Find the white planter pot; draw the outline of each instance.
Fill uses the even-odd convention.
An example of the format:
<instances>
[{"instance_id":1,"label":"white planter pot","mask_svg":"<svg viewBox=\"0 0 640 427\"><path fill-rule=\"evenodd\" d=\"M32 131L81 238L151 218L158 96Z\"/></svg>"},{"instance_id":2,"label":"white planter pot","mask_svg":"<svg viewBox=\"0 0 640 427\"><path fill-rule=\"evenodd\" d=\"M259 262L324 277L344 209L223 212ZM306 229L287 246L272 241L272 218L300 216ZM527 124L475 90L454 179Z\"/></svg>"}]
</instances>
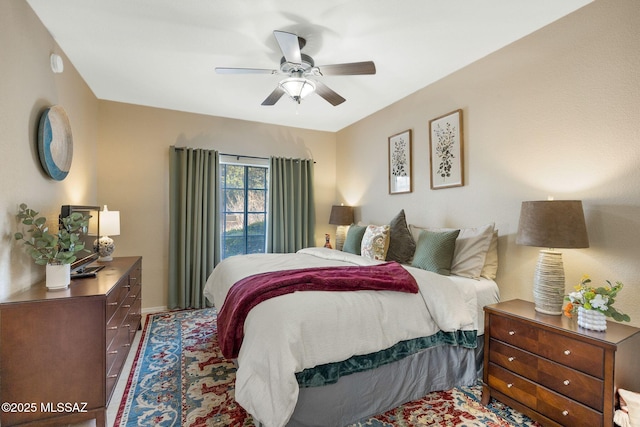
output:
<instances>
[{"instance_id":1,"label":"white planter pot","mask_svg":"<svg viewBox=\"0 0 640 427\"><path fill-rule=\"evenodd\" d=\"M70 264L46 264L46 285L47 289L51 290L66 289L70 283Z\"/></svg>"},{"instance_id":2,"label":"white planter pot","mask_svg":"<svg viewBox=\"0 0 640 427\"><path fill-rule=\"evenodd\" d=\"M587 310L582 307L578 307L578 325L587 329L599 331L603 331L607 329L606 316L602 313L596 310Z\"/></svg>"}]
</instances>

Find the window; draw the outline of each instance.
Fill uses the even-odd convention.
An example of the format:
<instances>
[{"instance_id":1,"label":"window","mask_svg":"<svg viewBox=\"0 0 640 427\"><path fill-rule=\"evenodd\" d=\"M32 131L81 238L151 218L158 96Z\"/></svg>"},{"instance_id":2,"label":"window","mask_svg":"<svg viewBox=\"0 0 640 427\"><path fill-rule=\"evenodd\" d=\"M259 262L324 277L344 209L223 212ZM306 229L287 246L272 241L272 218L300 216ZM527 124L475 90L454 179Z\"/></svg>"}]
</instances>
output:
<instances>
[{"instance_id":1,"label":"window","mask_svg":"<svg viewBox=\"0 0 640 427\"><path fill-rule=\"evenodd\" d=\"M220 160L221 228L221 259L240 254L262 253L266 252L268 189L269 174L268 159L258 159L221 155Z\"/></svg>"}]
</instances>

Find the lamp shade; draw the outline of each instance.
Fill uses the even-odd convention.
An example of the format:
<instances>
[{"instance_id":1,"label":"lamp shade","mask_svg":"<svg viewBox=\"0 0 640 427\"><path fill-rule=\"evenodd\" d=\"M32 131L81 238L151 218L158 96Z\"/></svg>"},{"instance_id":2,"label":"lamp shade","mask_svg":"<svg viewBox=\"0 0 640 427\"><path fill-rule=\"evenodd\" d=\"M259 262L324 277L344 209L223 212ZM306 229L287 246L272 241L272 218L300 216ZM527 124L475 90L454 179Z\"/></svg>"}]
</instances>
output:
<instances>
[{"instance_id":1,"label":"lamp shade","mask_svg":"<svg viewBox=\"0 0 640 427\"><path fill-rule=\"evenodd\" d=\"M329 222L329 224L336 225L351 225L354 220L354 211L353 207L349 206L339 205L332 206Z\"/></svg>"},{"instance_id":2,"label":"lamp shade","mask_svg":"<svg viewBox=\"0 0 640 427\"><path fill-rule=\"evenodd\" d=\"M551 200L547 201L526 201L522 203L516 240L516 244L530 246L550 248L589 248L589 243L585 220L581 201L573 200Z\"/></svg>"},{"instance_id":3,"label":"lamp shade","mask_svg":"<svg viewBox=\"0 0 640 427\"><path fill-rule=\"evenodd\" d=\"M120 211L109 211L105 204L103 210L99 212L100 222L99 220L100 234L103 236L113 236L120 235Z\"/></svg>"}]
</instances>

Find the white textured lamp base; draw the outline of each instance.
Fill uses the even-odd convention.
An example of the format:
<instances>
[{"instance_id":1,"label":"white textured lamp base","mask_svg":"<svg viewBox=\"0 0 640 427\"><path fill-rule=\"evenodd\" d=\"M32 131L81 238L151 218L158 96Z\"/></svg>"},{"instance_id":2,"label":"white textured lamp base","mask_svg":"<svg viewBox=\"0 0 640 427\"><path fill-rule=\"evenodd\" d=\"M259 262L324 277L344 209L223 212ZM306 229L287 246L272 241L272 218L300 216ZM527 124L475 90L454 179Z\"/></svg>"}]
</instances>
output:
<instances>
[{"instance_id":1,"label":"white textured lamp base","mask_svg":"<svg viewBox=\"0 0 640 427\"><path fill-rule=\"evenodd\" d=\"M342 250L343 248L349 226L345 226L341 225L337 227L336 234L336 249L338 250Z\"/></svg>"},{"instance_id":2,"label":"white textured lamp base","mask_svg":"<svg viewBox=\"0 0 640 427\"><path fill-rule=\"evenodd\" d=\"M535 306L535 310L543 314L558 315L562 315L562 310L565 292L565 278L561 252L549 250L541 250L539 254L534 277L534 287L533 291Z\"/></svg>"}]
</instances>

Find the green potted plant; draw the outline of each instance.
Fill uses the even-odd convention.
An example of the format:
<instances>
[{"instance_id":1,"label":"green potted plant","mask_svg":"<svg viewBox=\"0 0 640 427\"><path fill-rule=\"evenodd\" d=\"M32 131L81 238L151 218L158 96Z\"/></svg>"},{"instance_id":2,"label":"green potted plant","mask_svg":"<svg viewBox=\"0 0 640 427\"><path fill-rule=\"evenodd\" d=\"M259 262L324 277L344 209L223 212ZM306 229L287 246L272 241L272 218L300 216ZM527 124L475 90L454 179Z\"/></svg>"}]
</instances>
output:
<instances>
[{"instance_id":1,"label":"green potted plant","mask_svg":"<svg viewBox=\"0 0 640 427\"><path fill-rule=\"evenodd\" d=\"M26 246L26 251L38 265L46 265L46 286L50 289L65 289L70 283L70 266L77 258L77 254L82 251L89 252L80 239L80 235L88 226L90 216L75 212L65 218L61 218L59 227L57 232L51 232L47 224L47 219L34 210L29 208L26 204L22 203L16 216L20 222L28 227L25 233L21 232L15 232L15 239L23 241Z\"/></svg>"}]
</instances>

